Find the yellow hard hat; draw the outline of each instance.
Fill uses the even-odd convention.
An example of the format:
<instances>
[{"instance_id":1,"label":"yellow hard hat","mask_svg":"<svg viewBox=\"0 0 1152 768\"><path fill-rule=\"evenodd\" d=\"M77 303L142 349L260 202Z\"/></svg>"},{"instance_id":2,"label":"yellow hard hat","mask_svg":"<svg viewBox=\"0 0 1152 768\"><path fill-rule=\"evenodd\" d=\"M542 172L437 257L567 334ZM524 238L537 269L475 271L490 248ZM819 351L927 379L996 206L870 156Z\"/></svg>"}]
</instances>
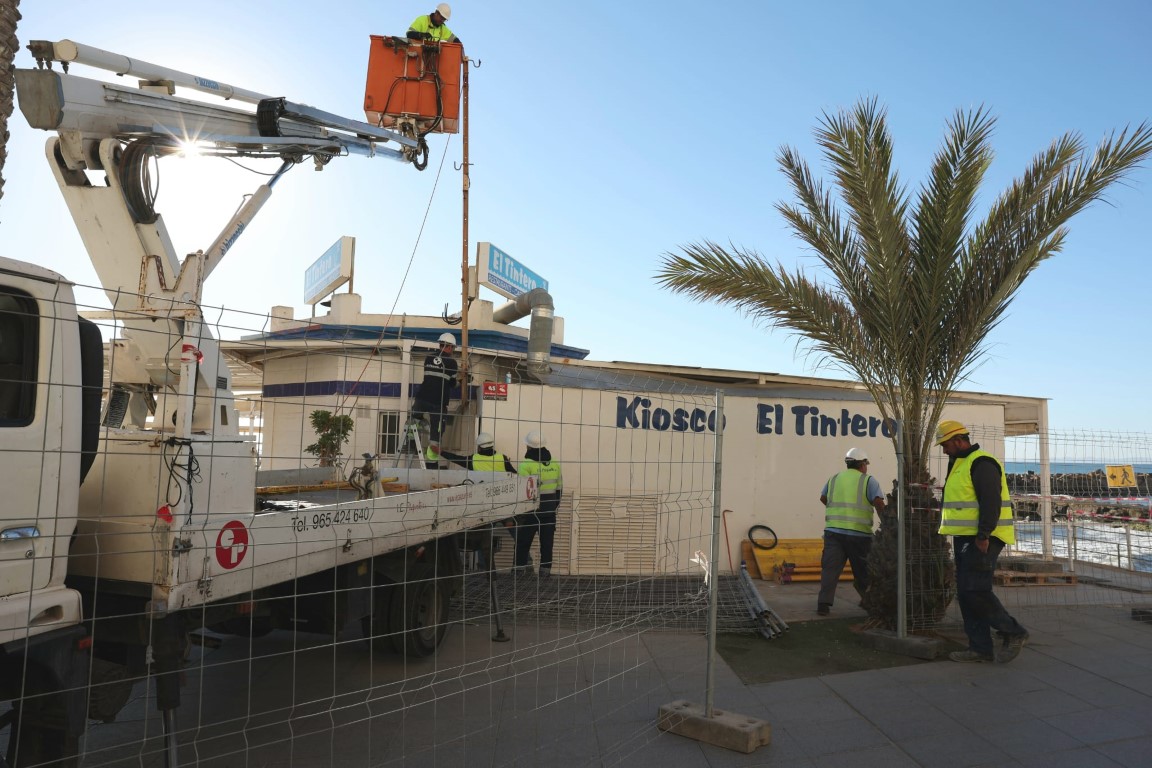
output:
<instances>
[{"instance_id":1,"label":"yellow hard hat","mask_svg":"<svg viewBox=\"0 0 1152 768\"><path fill-rule=\"evenodd\" d=\"M937 429L936 436L936 444L941 445L950 439L959 435L968 434L968 430L962 423L952 420L941 421Z\"/></svg>"}]
</instances>

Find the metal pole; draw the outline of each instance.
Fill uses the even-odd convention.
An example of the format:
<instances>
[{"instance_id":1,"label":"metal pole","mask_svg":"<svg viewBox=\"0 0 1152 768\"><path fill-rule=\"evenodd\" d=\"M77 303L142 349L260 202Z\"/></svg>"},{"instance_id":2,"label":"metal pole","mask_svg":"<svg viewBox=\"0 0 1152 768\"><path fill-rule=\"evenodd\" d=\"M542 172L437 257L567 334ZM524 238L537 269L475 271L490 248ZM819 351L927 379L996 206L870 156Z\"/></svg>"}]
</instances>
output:
<instances>
[{"instance_id":1,"label":"metal pole","mask_svg":"<svg viewBox=\"0 0 1152 768\"><path fill-rule=\"evenodd\" d=\"M1041 554L1044 559L1050 559L1054 556L1053 539L1053 512L1051 482L1051 472L1048 425L1047 402L1043 401L1040 407L1038 431L1038 435L1040 470L1040 490L1041 500L1040 504L1041 520Z\"/></svg>"},{"instance_id":2,"label":"metal pole","mask_svg":"<svg viewBox=\"0 0 1152 768\"><path fill-rule=\"evenodd\" d=\"M712 718L714 703L714 676L716 647L718 588L719 534L722 522L721 494L723 432L724 418L723 414L724 396L723 391L717 390L716 397L714 477L713 496L713 515L711 537L711 552L708 567L710 572L707 641L705 709L705 717Z\"/></svg>"},{"instance_id":3,"label":"metal pole","mask_svg":"<svg viewBox=\"0 0 1152 768\"><path fill-rule=\"evenodd\" d=\"M1071 572L1075 572L1076 568L1077 547L1076 544L1076 526L1070 514L1067 519L1068 554Z\"/></svg>"},{"instance_id":4,"label":"metal pole","mask_svg":"<svg viewBox=\"0 0 1152 768\"><path fill-rule=\"evenodd\" d=\"M1133 570L1132 543L1131 535L1132 527L1130 522L1125 522L1126 545L1128 566L1129 570Z\"/></svg>"},{"instance_id":5,"label":"metal pole","mask_svg":"<svg viewBox=\"0 0 1152 768\"><path fill-rule=\"evenodd\" d=\"M469 60L465 57L462 63L461 83L462 99L462 267L462 293L461 332L462 338L460 368L461 398L461 408L467 406L469 399L469 383L468 362L469 339L468 330L469 292L469 191L470 184L469 163L469 87L468 82Z\"/></svg>"},{"instance_id":6,"label":"metal pole","mask_svg":"<svg viewBox=\"0 0 1152 768\"><path fill-rule=\"evenodd\" d=\"M896 430L897 442L896 448L897 468L897 524L898 528L897 557L897 637L907 638L907 590L905 522L906 518L905 481L904 469L905 465L903 430L903 423L898 421Z\"/></svg>"}]
</instances>

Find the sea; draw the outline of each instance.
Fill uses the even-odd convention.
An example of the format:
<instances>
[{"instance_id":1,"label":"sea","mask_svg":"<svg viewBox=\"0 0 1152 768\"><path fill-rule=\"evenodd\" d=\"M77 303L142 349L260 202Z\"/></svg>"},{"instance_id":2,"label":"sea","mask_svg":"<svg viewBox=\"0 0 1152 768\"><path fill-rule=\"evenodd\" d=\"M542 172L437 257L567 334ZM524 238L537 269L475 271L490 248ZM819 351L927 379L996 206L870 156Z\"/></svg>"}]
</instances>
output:
<instances>
[{"instance_id":1,"label":"sea","mask_svg":"<svg viewBox=\"0 0 1152 768\"><path fill-rule=\"evenodd\" d=\"M1050 470L1051 474L1086 474L1105 469L1105 463L1085 462L1050 462ZM1028 462L1004 461L1005 471L1010 474L1025 474L1029 472L1040 473L1040 462ZM1132 464L1134 473L1152 473L1152 463L1137 463L1120 460L1113 461L1109 460L1107 465L1117 465Z\"/></svg>"},{"instance_id":2,"label":"sea","mask_svg":"<svg viewBox=\"0 0 1152 768\"><path fill-rule=\"evenodd\" d=\"M1118 523L1078 521L1075 525L1075 551L1076 559L1144 572L1152 572L1152 532L1136 526L1128 528ZM1041 553L1041 524L1017 521L1015 552ZM1056 521L1052 527L1053 555L1057 557L1067 557L1069 552L1068 541L1068 529L1064 521Z\"/></svg>"}]
</instances>

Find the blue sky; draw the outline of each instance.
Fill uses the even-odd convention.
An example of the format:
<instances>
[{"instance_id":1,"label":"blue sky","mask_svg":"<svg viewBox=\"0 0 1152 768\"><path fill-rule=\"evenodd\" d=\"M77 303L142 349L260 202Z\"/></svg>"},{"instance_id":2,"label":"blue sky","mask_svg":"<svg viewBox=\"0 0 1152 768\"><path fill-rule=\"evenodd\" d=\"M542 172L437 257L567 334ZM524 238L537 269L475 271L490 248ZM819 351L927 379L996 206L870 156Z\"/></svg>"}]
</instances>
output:
<instances>
[{"instance_id":1,"label":"blue sky","mask_svg":"<svg viewBox=\"0 0 1152 768\"><path fill-rule=\"evenodd\" d=\"M750 248L787 265L815 266L772 208L789 193L773 159L780 145L795 145L818 167L812 132L820 115L874 95L887 106L902 179L916 189L953 111L987 105L999 119L983 203L988 204L1040 150L1065 131L1078 131L1092 145L1111 130L1152 118L1150 94L1152 6L1145 2L893 2L757 3L741 7L670 1L548 3L458 0L450 24L479 66L471 71L470 241L490 241L547 278L570 344L591 349L591 357L840 377L839 372L816 369L788 333L759 327L733 310L694 303L656 287L653 278L662 253L704 238ZM206 303L266 313L273 304L294 304L303 316L303 269L342 234L357 237L356 291L364 296L364 311L432 314L459 309L461 141L434 136L429 167L424 173L386 159L338 158L319 174L306 165L291 171L206 287ZM1146 296L1152 272L1146 224L1152 220L1152 169L1145 169L1073 222L1065 250L1030 278L988 344L989 355L964 389L1051 398L1051 427L1151 430ZM20 40L65 38L360 118L369 34L399 34L433 2L341 2L321 11L315 3L205 0L191 5L124 2L107 14L88 1L25 0ZM0 253L44 264L85 285L96 279L42 154L47 134L30 130L18 113L12 117L5 193L0 205ZM206 247L259 178L220 160L180 169L164 161L158 205L180 253ZM32 64L24 49L17 63Z\"/></svg>"}]
</instances>

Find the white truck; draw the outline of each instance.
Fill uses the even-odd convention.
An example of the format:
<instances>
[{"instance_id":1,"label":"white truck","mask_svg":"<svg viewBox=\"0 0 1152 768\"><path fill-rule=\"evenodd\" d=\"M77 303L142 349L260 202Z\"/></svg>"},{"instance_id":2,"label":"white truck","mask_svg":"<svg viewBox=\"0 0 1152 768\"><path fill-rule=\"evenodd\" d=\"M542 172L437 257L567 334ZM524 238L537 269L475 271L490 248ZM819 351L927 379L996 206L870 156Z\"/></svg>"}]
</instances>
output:
<instances>
[{"instance_id":1,"label":"white truck","mask_svg":"<svg viewBox=\"0 0 1152 768\"><path fill-rule=\"evenodd\" d=\"M387 470L411 490L389 496L380 484L306 508L263 510L257 502L257 449L240 429L229 370L199 306L204 284L286 171L310 157L319 166L348 153L415 161L423 150L415 138L68 41L31 43L38 67L15 72L20 109L33 127L50 131L46 156L108 298L117 338L106 346L99 325L79 315L72 283L44 266L0 258L0 470L5 501L0 507L0 696L10 701L7 761L11 765L74 763L86 718L111 720L141 677L153 676L166 730L168 766L175 766L175 712L179 704L179 671L191 630L203 627L253 635L279 627L330 633L359 618L373 644L409 655L431 655L443 637L449 598L463 571L461 551L478 545L488 525L536 507L533 478L425 469ZM189 141L208 154L280 158L280 171L254 193L208 248L178 259L151 195L147 175L156 158L179 152ZM138 89L67 73L77 62L143 78ZM256 105L255 110L174 96L175 87L188 87Z\"/></svg>"}]
</instances>

